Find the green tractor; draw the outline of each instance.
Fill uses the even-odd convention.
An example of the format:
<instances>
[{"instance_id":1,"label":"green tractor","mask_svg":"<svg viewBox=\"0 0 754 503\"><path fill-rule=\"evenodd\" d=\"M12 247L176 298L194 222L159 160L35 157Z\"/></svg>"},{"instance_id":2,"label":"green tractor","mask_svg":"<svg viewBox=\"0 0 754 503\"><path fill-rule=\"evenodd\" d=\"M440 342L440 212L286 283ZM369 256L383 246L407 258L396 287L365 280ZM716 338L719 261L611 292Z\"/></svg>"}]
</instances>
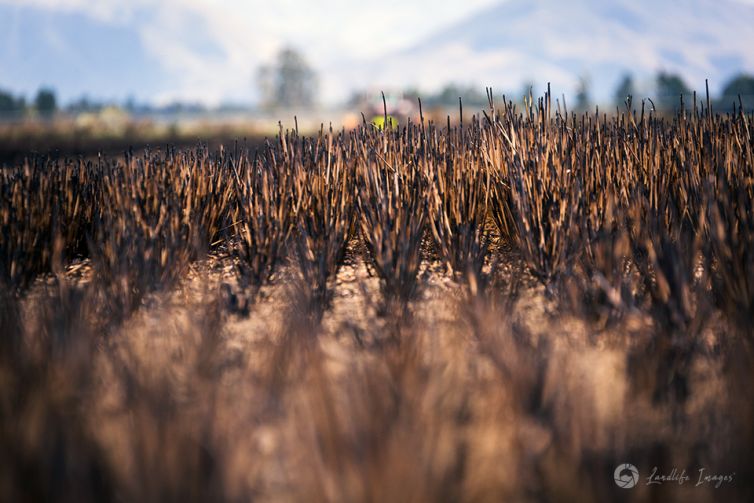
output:
<instances>
[{"instance_id":1,"label":"green tractor","mask_svg":"<svg viewBox=\"0 0 754 503\"><path fill-rule=\"evenodd\" d=\"M371 120L371 124L380 130L384 129L387 121L387 126L391 129L397 128L400 125L397 119L391 115L387 115L387 118L384 114L374 116Z\"/></svg>"}]
</instances>

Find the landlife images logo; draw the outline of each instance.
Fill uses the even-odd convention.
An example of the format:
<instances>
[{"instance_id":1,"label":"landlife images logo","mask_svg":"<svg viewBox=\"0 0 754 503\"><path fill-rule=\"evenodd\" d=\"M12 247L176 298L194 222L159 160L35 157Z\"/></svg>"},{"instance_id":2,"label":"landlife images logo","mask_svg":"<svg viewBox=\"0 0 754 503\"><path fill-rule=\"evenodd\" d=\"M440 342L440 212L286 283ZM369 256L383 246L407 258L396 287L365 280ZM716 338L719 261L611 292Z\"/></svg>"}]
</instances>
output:
<instances>
[{"instance_id":1,"label":"landlife images logo","mask_svg":"<svg viewBox=\"0 0 754 503\"><path fill-rule=\"evenodd\" d=\"M699 468L696 477L692 478L690 474L691 472L686 469L681 470L674 468L668 473L661 473L656 465L647 477L646 482L647 486L671 483L679 485L683 485L690 482L694 487L698 487L707 485L718 489L725 484L733 484L736 472L721 474L723 473L711 473L705 468ZM617 466L614 472L614 481L617 486L624 489L630 489L636 486L639 481L639 471L635 465L628 463L624 463Z\"/></svg>"},{"instance_id":2,"label":"landlife images logo","mask_svg":"<svg viewBox=\"0 0 754 503\"><path fill-rule=\"evenodd\" d=\"M629 463L624 463L615 468L614 474L614 482L620 487L624 489L631 489L637 485L639 478L639 473L637 468L633 465Z\"/></svg>"}]
</instances>

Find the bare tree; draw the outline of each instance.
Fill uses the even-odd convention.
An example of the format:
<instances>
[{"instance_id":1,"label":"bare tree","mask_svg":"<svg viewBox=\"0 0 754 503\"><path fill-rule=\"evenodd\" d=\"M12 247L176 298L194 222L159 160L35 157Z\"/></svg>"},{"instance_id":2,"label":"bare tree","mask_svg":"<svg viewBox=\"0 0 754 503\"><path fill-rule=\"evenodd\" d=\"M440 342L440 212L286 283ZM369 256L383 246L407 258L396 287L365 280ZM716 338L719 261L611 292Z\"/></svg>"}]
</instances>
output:
<instances>
[{"instance_id":1,"label":"bare tree","mask_svg":"<svg viewBox=\"0 0 754 503\"><path fill-rule=\"evenodd\" d=\"M260 67L257 73L257 81L262 99L262 106L267 109L284 108L311 108L315 103L318 85L316 73L301 54L293 48L287 47L279 51L274 65L267 65Z\"/></svg>"}]
</instances>

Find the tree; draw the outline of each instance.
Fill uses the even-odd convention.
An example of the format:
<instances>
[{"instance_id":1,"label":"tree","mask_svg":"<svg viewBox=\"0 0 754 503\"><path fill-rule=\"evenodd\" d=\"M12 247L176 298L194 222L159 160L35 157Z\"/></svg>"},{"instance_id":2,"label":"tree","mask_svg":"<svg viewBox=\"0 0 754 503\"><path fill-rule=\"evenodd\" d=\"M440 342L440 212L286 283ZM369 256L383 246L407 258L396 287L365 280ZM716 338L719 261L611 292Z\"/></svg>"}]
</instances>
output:
<instances>
[{"instance_id":1,"label":"tree","mask_svg":"<svg viewBox=\"0 0 754 503\"><path fill-rule=\"evenodd\" d=\"M617 108L621 109L625 106L625 102L629 96L633 97L635 94L635 88L632 74L626 73L622 78L615 90L614 98L614 102Z\"/></svg>"},{"instance_id":2,"label":"tree","mask_svg":"<svg viewBox=\"0 0 754 503\"><path fill-rule=\"evenodd\" d=\"M57 109L57 102L55 93L52 89L46 88L40 88L34 101L35 108L40 115L44 117L51 117Z\"/></svg>"},{"instance_id":3,"label":"tree","mask_svg":"<svg viewBox=\"0 0 754 503\"><path fill-rule=\"evenodd\" d=\"M16 116L23 112L25 108L25 99L22 97L15 98L11 93L0 89L0 116Z\"/></svg>"},{"instance_id":4,"label":"tree","mask_svg":"<svg viewBox=\"0 0 754 503\"><path fill-rule=\"evenodd\" d=\"M590 81L588 77L581 76L579 80L576 91L576 109L583 111L587 110L590 106L591 102L590 91Z\"/></svg>"},{"instance_id":5,"label":"tree","mask_svg":"<svg viewBox=\"0 0 754 503\"><path fill-rule=\"evenodd\" d=\"M258 84L262 100L262 106L267 109L282 108L311 108L315 102L317 91L317 79L316 74L301 54L294 49L288 47L281 49L273 66L264 66L259 69L257 75Z\"/></svg>"},{"instance_id":6,"label":"tree","mask_svg":"<svg viewBox=\"0 0 754 503\"><path fill-rule=\"evenodd\" d=\"M754 76L745 74L741 74L731 79L724 87L721 94L720 105L724 107L729 107L733 104L739 104L739 95L745 110L751 111L754 107Z\"/></svg>"},{"instance_id":7,"label":"tree","mask_svg":"<svg viewBox=\"0 0 754 503\"><path fill-rule=\"evenodd\" d=\"M680 106L680 101L682 95L687 104L691 94L691 92L681 76L662 71L658 73L656 80L657 106L664 111L671 111Z\"/></svg>"}]
</instances>

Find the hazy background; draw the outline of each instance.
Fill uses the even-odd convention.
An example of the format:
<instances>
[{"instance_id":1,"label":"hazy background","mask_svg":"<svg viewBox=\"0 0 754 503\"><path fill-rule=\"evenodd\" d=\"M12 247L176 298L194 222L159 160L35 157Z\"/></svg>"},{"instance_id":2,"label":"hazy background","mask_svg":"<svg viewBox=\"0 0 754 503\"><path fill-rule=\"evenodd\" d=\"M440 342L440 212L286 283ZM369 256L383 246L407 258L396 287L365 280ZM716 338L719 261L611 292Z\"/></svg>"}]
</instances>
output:
<instances>
[{"instance_id":1,"label":"hazy background","mask_svg":"<svg viewBox=\"0 0 754 503\"><path fill-rule=\"evenodd\" d=\"M419 95L431 105L450 106L461 94L472 105L484 98L485 85L519 99L530 86L537 95L551 82L556 95L564 94L574 106L609 105L612 109L626 93L658 99L693 90L703 91L706 77L714 98L727 94L754 95L753 79L731 80L754 74L754 0L692 0L685 2L662 0L573 1L471 0L450 3L433 0L358 2L347 0L267 1L251 0L0 0L0 115L14 120L86 113L109 112L111 122L134 116L182 117L200 114L249 117L296 111L341 119L344 113L374 109L379 90L388 92L391 110L400 116L412 113L399 100Z\"/></svg>"}]
</instances>

